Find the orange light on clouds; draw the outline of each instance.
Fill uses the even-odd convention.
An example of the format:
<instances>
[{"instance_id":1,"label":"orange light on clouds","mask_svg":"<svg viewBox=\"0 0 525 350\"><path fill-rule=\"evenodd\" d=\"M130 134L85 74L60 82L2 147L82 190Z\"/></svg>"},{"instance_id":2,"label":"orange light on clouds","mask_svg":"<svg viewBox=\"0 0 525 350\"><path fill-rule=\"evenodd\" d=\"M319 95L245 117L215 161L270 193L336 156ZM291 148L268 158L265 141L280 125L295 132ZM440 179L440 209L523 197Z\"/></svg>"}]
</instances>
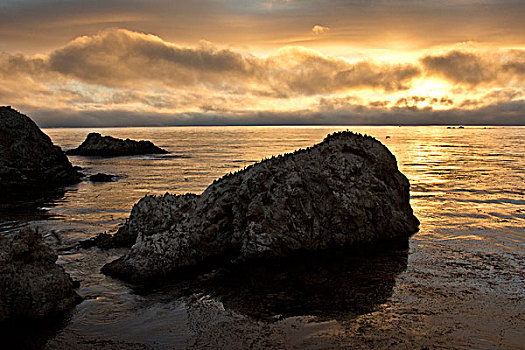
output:
<instances>
[{"instance_id":1,"label":"orange light on clouds","mask_svg":"<svg viewBox=\"0 0 525 350\"><path fill-rule=\"evenodd\" d=\"M95 6L87 2L61 7L42 2L29 0L22 2L9 2L0 14L0 98L27 113L39 110L44 125L49 120L59 124L57 115L73 114L94 116L102 110L106 113L96 121L104 125L104 118L112 113L130 114L171 115L174 121L204 118L227 121L224 116L248 117L263 123L285 117L294 122L362 123L395 117L401 123L421 122L434 111L455 122L457 114L469 112L469 122L493 120L498 123L525 123L525 38L522 22L525 6L504 0L500 4L486 0L483 7L473 5L472 1L450 1L445 5L428 1L413 2L408 7L406 2L395 0L379 4L366 2L251 1L237 2L216 0L164 2L137 2L133 9L118 1L108 0Z\"/></svg>"}]
</instances>

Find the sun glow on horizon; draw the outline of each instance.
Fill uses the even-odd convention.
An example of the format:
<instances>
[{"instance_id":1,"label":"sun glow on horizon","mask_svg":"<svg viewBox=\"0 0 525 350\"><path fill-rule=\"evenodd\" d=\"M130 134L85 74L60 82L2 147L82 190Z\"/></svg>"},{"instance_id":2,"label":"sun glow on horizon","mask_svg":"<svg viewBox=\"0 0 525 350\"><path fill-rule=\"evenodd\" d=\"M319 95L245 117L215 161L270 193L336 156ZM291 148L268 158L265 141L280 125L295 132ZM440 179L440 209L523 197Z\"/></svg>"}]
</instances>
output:
<instances>
[{"instance_id":1,"label":"sun glow on horizon","mask_svg":"<svg viewBox=\"0 0 525 350\"><path fill-rule=\"evenodd\" d=\"M63 7L28 0L21 3L9 2L0 14L0 68L0 97L5 103L31 114L45 126L73 123L114 124L115 119L121 125L148 123L154 118L174 124L190 121L221 124L244 119L248 123L382 123L423 123L427 120L457 121L458 114L467 122L525 124L525 41L522 22L525 7L513 3L506 7L487 1L483 7L473 7L470 1L449 1L446 6L424 0L410 5L400 0L371 5L365 2L308 2L272 0L234 2L226 1L177 1L167 7L163 2L135 2L135 9L115 0L107 0L95 8L85 2Z\"/></svg>"}]
</instances>

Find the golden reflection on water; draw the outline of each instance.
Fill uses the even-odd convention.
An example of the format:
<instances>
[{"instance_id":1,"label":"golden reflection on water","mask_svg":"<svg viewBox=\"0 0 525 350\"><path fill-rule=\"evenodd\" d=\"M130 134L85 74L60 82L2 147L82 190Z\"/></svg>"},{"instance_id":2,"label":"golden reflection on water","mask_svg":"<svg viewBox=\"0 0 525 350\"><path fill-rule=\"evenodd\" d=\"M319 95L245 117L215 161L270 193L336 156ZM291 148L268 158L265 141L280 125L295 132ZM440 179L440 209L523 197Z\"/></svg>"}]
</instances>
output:
<instances>
[{"instance_id":1,"label":"golden reflection on water","mask_svg":"<svg viewBox=\"0 0 525 350\"><path fill-rule=\"evenodd\" d=\"M87 129L48 129L44 131L63 149L75 148L92 131L121 138L147 139L172 152L168 155L104 158L69 157L73 164L81 166L86 174L103 173L120 175L115 183L96 183L84 182L68 188L63 198L42 204L48 216L45 220L32 217L27 219L30 223L59 231L67 244L114 228L126 219L133 204L147 194L201 192L215 179L267 157L308 147L320 141L330 132L348 129L373 136L385 144L397 158L399 167L411 182L411 204L421 223L420 232L411 238L407 270L397 278L391 300L384 304L385 309L358 320L377 325L367 330L371 337L377 329L384 329L392 338L413 336L417 344L422 344L425 337L442 346L462 345L467 337L472 347L485 348L499 343L511 346L523 338L509 338L523 323L509 323L507 316L516 319L523 308L524 285L525 253L525 127L515 127L448 129L443 127L190 127ZM90 300L79 307L79 311L66 330L98 336L109 330L99 325L109 313L113 324L112 334L135 339L130 327L139 328L141 333L156 332L158 338L174 341L173 334L188 334L186 319L191 310L180 300L173 304L159 304L155 310L137 308L144 300L132 294L126 286L97 273L102 264L118 256L121 252L99 252L95 250L81 254L61 255L59 260L74 277L83 281L81 291ZM4 220L0 225L4 231L15 229L21 222ZM483 310L483 318L492 320L472 326L469 320L480 316L475 309ZM160 327L168 318L171 323L170 335ZM147 323L154 319L156 329L148 328ZM378 334L376 341L383 341L385 334ZM349 333L356 340L362 333ZM462 326L464 334L453 333ZM411 319L404 316L409 312L415 313ZM420 339L414 334L428 334ZM460 316L444 317L454 313ZM429 329L437 333L428 335ZM398 333L405 328L406 334Z\"/></svg>"},{"instance_id":2,"label":"golden reflection on water","mask_svg":"<svg viewBox=\"0 0 525 350\"><path fill-rule=\"evenodd\" d=\"M78 129L46 129L46 133L64 149L74 148L83 141L88 132L95 131L121 138L148 139L172 153L167 155L152 155L129 157L105 158L70 157L73 164L82 167L87 175L100 172L119 175L119 181L112 183L95 183L85 182L68 188L64 197L41 206L50 208L45 213L52 219L35 222L42 226L66 231L69 238L74 240L113 228L126 219L134 203L146 194L201 192L215 179L268 157L308 147L320 141L330 132L347 129L374 136L388 147L397 158L400 170L407 176L411 184L411 203L422 224L419 238L429 235L430 241L442 234L466 238L462 229L477 229L511 227L511 232L525 226L523 208L524 203L525 161L524 128L515 127L448 129L442 126L428 127L189 127ZM11 222L1 224L4 230L17 225ZM451 232L441 233L451 228L457 228Z\"/></svg>"}]
</instances>

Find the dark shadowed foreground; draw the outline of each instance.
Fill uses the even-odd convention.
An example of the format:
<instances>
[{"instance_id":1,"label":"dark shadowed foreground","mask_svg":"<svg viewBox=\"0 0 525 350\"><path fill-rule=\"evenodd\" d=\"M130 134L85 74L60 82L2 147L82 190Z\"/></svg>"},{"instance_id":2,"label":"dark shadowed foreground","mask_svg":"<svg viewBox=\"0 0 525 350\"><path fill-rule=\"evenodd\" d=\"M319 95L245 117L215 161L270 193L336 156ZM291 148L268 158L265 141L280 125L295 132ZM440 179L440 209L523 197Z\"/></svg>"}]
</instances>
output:
<instances>
[{"instance_id":1,"label":"dark shadowed foreground","mask_svg":"<svg viewBox=\"0 0 525 350\"><path fill-rule=\"evenodd\" d=\"M40 318L66 310L74 304L78 297L73 288L73 283L68 275L64 272L63 268L55 264L57 257L54 251L43 242L41 233L30 228L24 228L19 233L8 238L0 236L0 298L0 322L15 319L31 319Z\"/></svg>"},{"instance_id":2,"label":"dark shadowed foreground","mask_svg":"<svg viewBox=\"0 0 525 350\"><path fill-rule=\"evenodd\" d=\"M299 348L337 347L342 343L334 334L334 325L336 330L342 329L340 325L352 322L361 315L375 311L390 299L397 275L403 272L407 265L407 249L401 246L388 244L382 247L354 250L342 249L320 254L304 253L290 258L256 263L238 264L190 276L181 276L176 280L158 280L159 284L133 287L139 308L122 324L111 318L106 319L105 326L96 326L88 332L99 335L94 338L77 332L83 328L61 333L48 343L49 349L65 349L71 346L89 349L94 348L189 348L206 349L210 348L241 349L288 348L295 346ZM136 332L134 337L125 341L119 336L113 338L102 335L119 330L124 333ZM164 329L167 333L161 336L139 331L141 326L147 324L155 329ZM181 326L186 329L185 334L177 334Z\"/></svg>"}]
</instances>

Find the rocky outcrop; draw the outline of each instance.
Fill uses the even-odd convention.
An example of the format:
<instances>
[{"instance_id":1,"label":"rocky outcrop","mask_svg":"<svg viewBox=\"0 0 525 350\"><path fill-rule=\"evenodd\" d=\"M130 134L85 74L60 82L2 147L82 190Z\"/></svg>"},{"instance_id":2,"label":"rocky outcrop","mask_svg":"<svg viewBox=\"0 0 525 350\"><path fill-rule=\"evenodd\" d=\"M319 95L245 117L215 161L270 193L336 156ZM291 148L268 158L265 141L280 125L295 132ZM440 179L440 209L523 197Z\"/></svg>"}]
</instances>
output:
<instances>
[{"instance_id":1,"label":"rocky outcrop","mask_svg":"<svg viewBox=\"0 0 525 350\"><path fill-rule=\"evenodd\" d=\"M23 319L34 319L49 316L66 310L74 306L81 299L74 290L74 284L69 275L65 273L62 267L56 264L57 256L52 249L45 244L40 233L36 230L29 228L25 228L11 237L0 237L0 321Z\"/></svg>"},{"instance_id":2,"label":"rocky outcrop","mask_svg":"<svg viewBox=\"0 0 525 350\"><path fill-rule=\"evenodd\" d=\"M0 186L4 195L10 191L23 190L30 191L36 187L48 188L80 182L80 177L60 148L54 145L49 137L39 129L37 125L28 117L9 107L0 107Z\"/></svg>"},{"instance_id":3,"label":"rocky outcrop","mask_svg":"<svg viewBox=\"0 0 525 350\"><path fill-rule=\"evenodd\" d=\"M326 137L323 142L305 150L265 160L236 173L227 175L212 184L200 195L190 194L182 195L146 196L133 207L129 220L118 232L123 235L136 236L136 241L127 254L102 268L105 273L134 281L142 281L171 273L180 268L209 262L240 261L249 259L283 257L299 251L314 251L337 246L371 244L387 240L405 240L418 229L419 222L413 213L409 203L409 181L398 169L395 157L377 139L348 132L339 132Z\"/></svg>"},{"instance_id":4,"label":"rocky outcrop","mask_svg":"<svg viewBox=\"0 0 525 350\"><path fill-rule=\"evenodd\" d=\"M169 152L156 146L151 141L136 141L128 139L124 140L108 136L103 136L98 133L90 133L82 144L78 148L66 151L66 154L71 155L96 156L102 156L106 157L148 154L165 154Z\"/></svg>"},{"instance_id":5,"label":"rocky outcrop","mask_svg":"<svg viewBox=\"0 0 525 350\"><path fill-rule=\"evenodd\" d=\"M101 233L94 237L84 240L78 241L78 248L88 248L96 246L103 249L118 248L129 248L135 243L137 238L136 234L130 233L128 229L121 227L115 234L111 234L106 232Z\"/></svg>"},{"instance_id":6,"label":"rocky outcrop","mask_svg":"<svg viewBox=\"0 0 525 350\"><path fill-rule=\"evenodd\" d=\"M89 180L92 182L111 182L115 181L114 178L116 178L116 175L106 174L102 173L99 173L89 176Z\"/></svg>"}]
</instances>

